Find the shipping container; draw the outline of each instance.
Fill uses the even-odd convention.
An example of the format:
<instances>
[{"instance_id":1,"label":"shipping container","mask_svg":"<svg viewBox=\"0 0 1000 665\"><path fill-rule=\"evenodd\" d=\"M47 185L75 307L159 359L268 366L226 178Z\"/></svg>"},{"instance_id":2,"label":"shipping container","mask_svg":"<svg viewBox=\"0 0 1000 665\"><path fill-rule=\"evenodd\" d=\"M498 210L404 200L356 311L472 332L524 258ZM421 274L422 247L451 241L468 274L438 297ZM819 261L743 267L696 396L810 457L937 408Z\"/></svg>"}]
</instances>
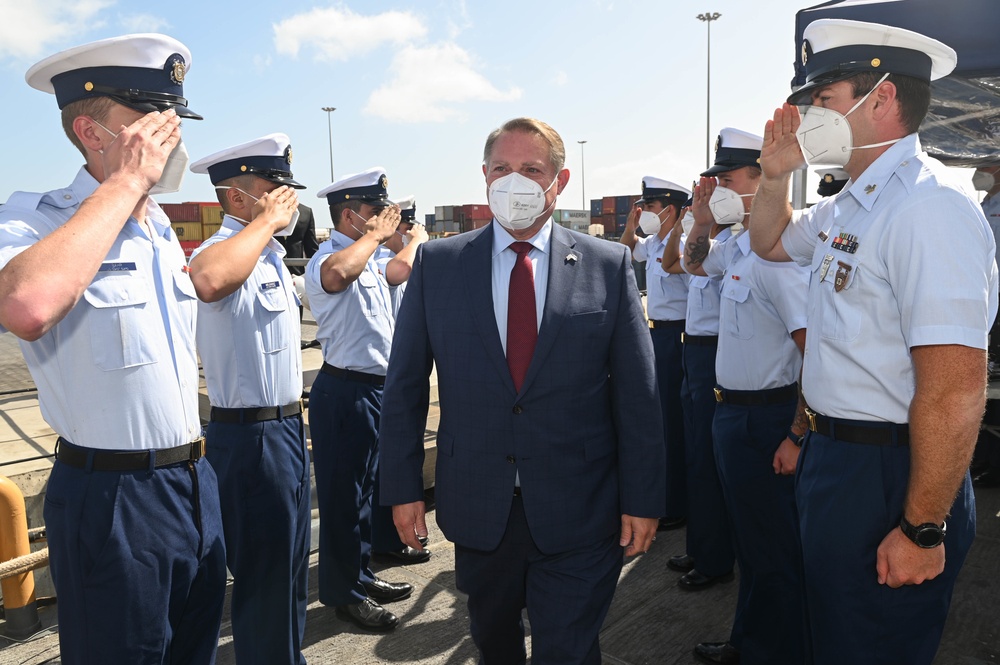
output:
<instances>
[{"instance_id":1,"label":"shipping container","mask_svg":"<svg viewBox=\"0 0 1000 665\"><path fill-rule=\"evenodd\" d=\"M614 214L616 232L619 236L623 234L625 230L626 225L628 216L627 214Z\"/></svg>"},{"instance_id":2,"label":"shipping container","mask_svg":"<svg viewBox=\"0 0 1000 665\"><path fill-rule=\"evenodd\" d=\"M171 226L174 230L175 234L180 241L195 241L199 242L203 239L202 234L202 225L200 221L195 222L172 222Z\"/></svg>"},{"instance_id":3,"label":"shipping container","mask_svg":"<svg viewBox=\"0 0 1000 665\"><path fill-rule=\"evenodd\" d=\"M466 220L492 220L492 212L488 206L483 204L466 204L460 207ZM481 225L475 228L481 228Z\"/></svg>"},{"instance_id":4,"label":"shipping container","mask_svg":"<svg viewBox=\"0 0 1000 665\"><path fill-rule=\"evenodd\" d=\"M211 238L221 227L221 223L217 223L215 224L203 224L202 232L205 239Z\"/></svg>"},{"instance_id":5,"label":"shipping container","mask_svg":"<svg viewBox=\"0 0 1000 665\"><path fill-rule=\"evenodd\" d=\"M604 229L604 235L609 236L614 236L616 231L615 224L615 219L614 215L602 215L597 218Z\"/></svg>"},{"instance_id":6,"label":"shipping container","mask_svg":"<svg viewBox=\"0 0 1000 665\"><path fill-rule=\"evenodd\" d=\"M615 214L625 214L629 213L633 204L639 197L630 195L615 196Z\"/></svg>"},{"instance_id":7,"label":"shipping container","mask_svg":"<svg viewBox=\"0 0 1000 665\"><path fill-rule=\"evenodd\" d=\"M453 221L455 218L454 214L455 212L455 206L435 206L435 216L437 220L448 221Z\"/></svg>"},{"instance_id":8,"label":"shipping container","mask_svg":"<svg viewBox=\"0 0 1000 665\"><path fill-rule=\"evenodd\" d=\"M597 217L603 214L602 209L602 199L592 199L590 203L590 211L592 217Z\"/></svg>"},{"instance_id":9,"label":"shipping container","mask_svg":"<svg viewBox=\"0 0 1000 665\"><path fill-rule=\"evenodd\" d=\"M160 206L171 222L201 222L201 216L199 203L162 203Z\"/></svg>"},{"instance_id":10,"label":"shipping container","mask_svg":"<svg viewBox=\"0 0 1000 665\"><path fill-rule=\"evenodd\" d=\"M602 199L602 214L606 215L611 214L611 215L615 214L615 197L608 196Z\"/></svg>"},{"instance_id":11,"label":"shipping container","mask_svg":"<svg viewBox=\"0 0 1000 665\"><path fill-rule=\"evenodd\" d=\"M197 241L181 240L180 243L181 247L184 252L185 257L190 258L193 251L199 247L201 243Z\"/></svg>"},{"instance_id":12,"label":"shipping container","mask_svg":"<svg viewBox=\"0 0 1000 665\"><path fill-rule=\"evenodd\" d=\"M201 221L204 226L215 225L216 229L221 223L224 213L220 204L203 203L201 206ZM204 237L211 237L206 228L203 232Z\"/></svg>"},{"instance_id":13,"label":"shipping container","mask_svg":"<svg viewBox=\"0 0 1000 665\"><path fill-rule=\"evenodd\" d=\"M553 212L553 216L554 220L561 224L565 225L571 222L586 222L588 225L591 217L589 210L578 210L560 209Z\"/></svg>"},{"instance_id":14,"label":"shipping container","mask_svg":"<svg viewBox=\"0 0 1000 665\"><path fill-rule=\"evenodd\" d=\"M472 230L480 229L490 224L493 218L489 219L473 219L466 222L465 230L469 231Z\"/></svg>"},{"instance_id":15,"label":"shipping container","mask_svg":"<svg viewBox=\"0 0 1000 665\"><path fill-rule=\"evenodd\" d=\"M434 213L425 214L425 227L429 230L435 225L436 218Z\"/></svg>"}]
</instances>

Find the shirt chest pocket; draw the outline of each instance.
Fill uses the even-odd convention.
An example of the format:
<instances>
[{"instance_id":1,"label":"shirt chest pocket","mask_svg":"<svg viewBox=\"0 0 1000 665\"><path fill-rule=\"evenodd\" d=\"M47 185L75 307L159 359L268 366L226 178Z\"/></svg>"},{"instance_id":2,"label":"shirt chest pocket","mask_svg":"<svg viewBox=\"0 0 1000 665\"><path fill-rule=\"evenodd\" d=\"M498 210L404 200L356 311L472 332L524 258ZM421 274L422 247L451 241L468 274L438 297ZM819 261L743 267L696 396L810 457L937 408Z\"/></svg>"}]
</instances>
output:
<instances>
[{"instance_id":1,"label":"shirt chest pocket","mask_svg":"<svg viewBox=\"0 0 1000 665\"><path fill-rule=\"evenodd\" d=\"M362 271L357 280L359 295L363 312L368 317L375 317L385 310L385 306L382 299L388 294L382 293L379 278L369 270Z\"/></svg>"},{"instance_id":2,"label":"shirt chest pocket","mask_svg":"<svg viewBox=\"0 0 1000 665\"><path fill-rule=\"evenodd\" d=\"M99 368L106 371L118 370L157 362L157 340L164 339L154 325L160 318L157 304L152 298L152 287L144 276L133 273L99 274L84 293L84 299L90 309L87 316L94 361Z\"/></svg>"},{"instance_id":3,"label":"shirt chest pocket","mask_svg":"<svg viewBox=\"0 0 1000 665\"><path fill-rule=\"evenodd\" d=\"M812 283L817 286L818 301L813 305L819 309L820 333L824 338L842 341L852 341L860 335L862 309L859 306L859 289L857 284L860 266L856 256L834 251L827 254L817 253L812 265Z\"/></svg>"},{"instance_id":4,"label":"shirt chest pocket","mask_svg":"<svg viewBox=\"0 0 1000 665\"><path fill-rule=\"evenodd\" d=\"M262 351L266 353L274 353L288 348L291 342L292 328L287 313L289 303L285 289L281 282L276 280L259 284L257 291L257 310L254 317L258 330L258 337Z\"/></svg>"},{"instance_id":5,"label":"shirt chest pocket","mask_svg":"<svg viewBox=\"0 0 1000 665\"><path fill-rule=\"evenodd\" d=\"M724 281L721 293L721 305L720 332L739 339L749 339L753 337L754 327L752 304L749 300L750 288L730 278Z\"/></svg>"},{"instance_id":6,"label":"shirt chest pocket","mask_svg":"<svg viewBox=\"0 0 1000 665\"><path fill-rule=\"evenodd\" d=\"M712 284L712 279L704 276L692 276L689 282L689 302L693 310L704 310L712 308L713 300L707 290Z\"/></svg>"}]
</instances>

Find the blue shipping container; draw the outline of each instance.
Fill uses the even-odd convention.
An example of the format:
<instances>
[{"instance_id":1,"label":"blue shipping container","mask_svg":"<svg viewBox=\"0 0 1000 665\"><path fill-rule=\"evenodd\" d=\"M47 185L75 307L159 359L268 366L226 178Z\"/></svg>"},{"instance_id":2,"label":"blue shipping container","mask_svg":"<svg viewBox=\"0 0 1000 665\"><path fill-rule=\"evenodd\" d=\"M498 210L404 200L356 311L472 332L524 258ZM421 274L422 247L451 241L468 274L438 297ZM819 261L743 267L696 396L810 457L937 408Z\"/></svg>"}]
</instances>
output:
<instances>
[{"instance_id":1,"label":"blue shipping container","mask_svg":"<svg viewBox=\"0 0 1000 665\"><path fill-rule=\"evenodd\" d=\"M434 213L425 214L425 226L429 229L433 227L435 222L436 217Z\"/></svg>"},{"instance_id":2,"label":"blue shipping container","mask_svg":"<svg viewBox=\"0 0 1000 665\"><path fill-rule=\"evenodd\" d=\"M629 213L632 203L633 198L631 195L615 196L615 214Z\"/></svg>"},{"instance_id":3,"label":"blue shipping container","mask_svg":"<svg viewBox=\"0 0 1000 665\"><path fill-rule=\"evenodd\" d=\"M602 199L592 199L590 205L591 217L598 217L602 215Z\"/></svg>"}]
</instances>

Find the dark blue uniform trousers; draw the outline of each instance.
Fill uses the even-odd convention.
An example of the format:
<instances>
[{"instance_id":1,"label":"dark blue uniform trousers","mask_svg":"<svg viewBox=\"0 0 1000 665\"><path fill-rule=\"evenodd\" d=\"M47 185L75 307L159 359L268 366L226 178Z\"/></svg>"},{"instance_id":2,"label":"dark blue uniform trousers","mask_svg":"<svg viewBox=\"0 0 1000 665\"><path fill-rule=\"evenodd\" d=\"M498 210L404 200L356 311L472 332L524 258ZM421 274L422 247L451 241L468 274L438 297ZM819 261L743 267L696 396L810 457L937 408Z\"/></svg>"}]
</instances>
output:
<instances>
[{"instance_id":1,"label":"dark blue uniform trousers","mask_svg":"<svg viewBox=\"0 0 1000 665\"><path fill-rule=\"evenodd\" d=\"M683 321L678 321L676 326L652 328L650 333L654 351L656 374L664 426L664 438L666 449L666 471L667 485L664 517L671 518L687 517L687 500L684 419L681 398L683 375L682 344Z\"/></svg>"},{"instance_id":2,"label":"dark blue uniform trousers","mask_svg":"<svg viewBox=\"0 0 1000 665\"><path fill-rule=\"evenodd\" d=\"M967 473L947 521L945 570L940 576L920 584L893 589L877 583L876 556L878 545L900 522L909 478L910 454L909 446L883 446L848 443L810 432L800 457L797 484L805 572L806 596L816 665L851 663L855 665L929 665L933 660L939 644L956 579L975 536L976 511L970 478Z\"/></svg>"},{"instance_id":3,"label":"dark blue uniform trousers","mask_svg":"<svg viewBox=\"0 0 1000 665\"><path fill-rule=\"evenodd\" d=\"M50 558L50 568L57 594L61 663L101 665L112 663L189 665L214 663L226 587L225 554L216 475L205 459L192 464L186 462L149 471L121 472L81 470L56 461L49 480L44 507Z\"/></svg>"},{"instance_id":4,"label":"dark blue uniform trousers","mask_svg":"<svg viewBox=\"0 0 1000 665\"><path fill-rule=\"evenodd\" d=\"M713 431L715 452L727 506L733 526L740 573L740 589L730 642L741 649L741 665L773 664L782 665L806 663L806 646L801 553L793 476L775 475L772 464L774 454L785 437L795 413L796 399L782 404L762 406L740 406L724 403L717 403Z\"/></svg>"},{"instance_id":5,"label":"dark blue uniform trousers","mask_svg":"<svg viewBox=\"0 0 1000 665\"><path fill-rule=\"evenodd\" d=\"M401 550L405 547L399 537L393 521L391 506L383 506L379 504L380 481L377 465L374 483L372 505L372 552L383 553Z\"/></svg>"},{"instance_id":6,"label":"dark blue uniform trousers","mask_svg":"<svg viewBox=\"0 0 1000 665\"><path fill-rule=\"evenodd\" d=\"M228 565L234 579L231 604L232 630L237 661L242 665L255 663L305 665L301 651L308 600L308 563L311 522L309 461L302 416L296 415L278 420L244 424L210 423L207 430L207 456L218 477Z\"/></svg>"},{"instance_id":7,"label":"dark blue uniform trousers","mask_svg":"<svg viewBox=\"0 0 1000 665\"><path fill-rule=\"evenodd\" d=\"M369 567L371 556L371 525L373 485L377 467L377 437L383 388L319 372L310 392L309 412L320 519L318 592L320 601L327 605L357 604L368 596L361 582L372 582L375 578Z\"/></svg>"},{"instance_id":8,"label":"dark blue uniform trousers","mask_svg":"<svg viewBox=\"0 0 1000 665\"><path fill-rule=\"evenodd\" d=\"M716 385L715 368L717 346L685 344L683 349L684 375L682 394L686 444L685 454L687 465L688 513L686 550L695 560L697 570L703 574L713 576L725 574L733 569L735 558L729 518L726 508L714 452L712 429L716 404L714 389Z\"/></svg>"},{"instance_id":9,"label":"dark blue uniform trousers","mask_svg":"<svg viewBox=\"0 0 1000 665\"><path fill-rule=\"evenodd\" d=\"M544 554L537 549L528 528L521 499L515 496L504 537L497 549L487 552L456 545L455 564L457 589L468 595L471 635L480 652L480 665L513 665L526 663L522 609L527 608L532 634L532 665L576 664L597 665L601 663L599 632L609 609L623 563L623 550L615 534L587 547L557 554Z\"/></svg>"}]
</instances>

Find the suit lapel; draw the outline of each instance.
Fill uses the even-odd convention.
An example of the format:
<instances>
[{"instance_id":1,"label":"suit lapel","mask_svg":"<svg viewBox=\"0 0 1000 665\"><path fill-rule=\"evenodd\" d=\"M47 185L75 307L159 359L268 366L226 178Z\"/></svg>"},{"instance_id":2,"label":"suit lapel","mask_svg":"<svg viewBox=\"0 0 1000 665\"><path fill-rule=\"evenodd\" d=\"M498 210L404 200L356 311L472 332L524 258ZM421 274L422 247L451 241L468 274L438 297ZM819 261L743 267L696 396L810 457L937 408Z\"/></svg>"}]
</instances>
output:
<instances>
[{"instance_id":1,"label":"suit lapel","mask_svg":"<svg viewBox=\"0 0 1000 665\"><path fill-rule=\"evenodd\" d=\"M578 264L583 260L581 253L575 249L575 241L567 230L553 222L550 243L549 268L548 282L542 321L533 356L521 390L522 394L528 389L543 365L557 338L559 330L569 313L574 282L579 268ZM576 258L570 260L571 255Z\"/></svg>"},{"instance_id":2,"label":"suit lapel","mask_svg":"<svg viewBox=\"0 0 1000 665\"><path fill-rule=\"evenodd\" d=\"M487 225L485 229L469 242L461 253L460 263L468 298L468 308L484 345L487 354L510 391L514 393L514 387L498 331L492 296L492 244L493 234L491 225Z\"/></svg>"}]
</instances>

